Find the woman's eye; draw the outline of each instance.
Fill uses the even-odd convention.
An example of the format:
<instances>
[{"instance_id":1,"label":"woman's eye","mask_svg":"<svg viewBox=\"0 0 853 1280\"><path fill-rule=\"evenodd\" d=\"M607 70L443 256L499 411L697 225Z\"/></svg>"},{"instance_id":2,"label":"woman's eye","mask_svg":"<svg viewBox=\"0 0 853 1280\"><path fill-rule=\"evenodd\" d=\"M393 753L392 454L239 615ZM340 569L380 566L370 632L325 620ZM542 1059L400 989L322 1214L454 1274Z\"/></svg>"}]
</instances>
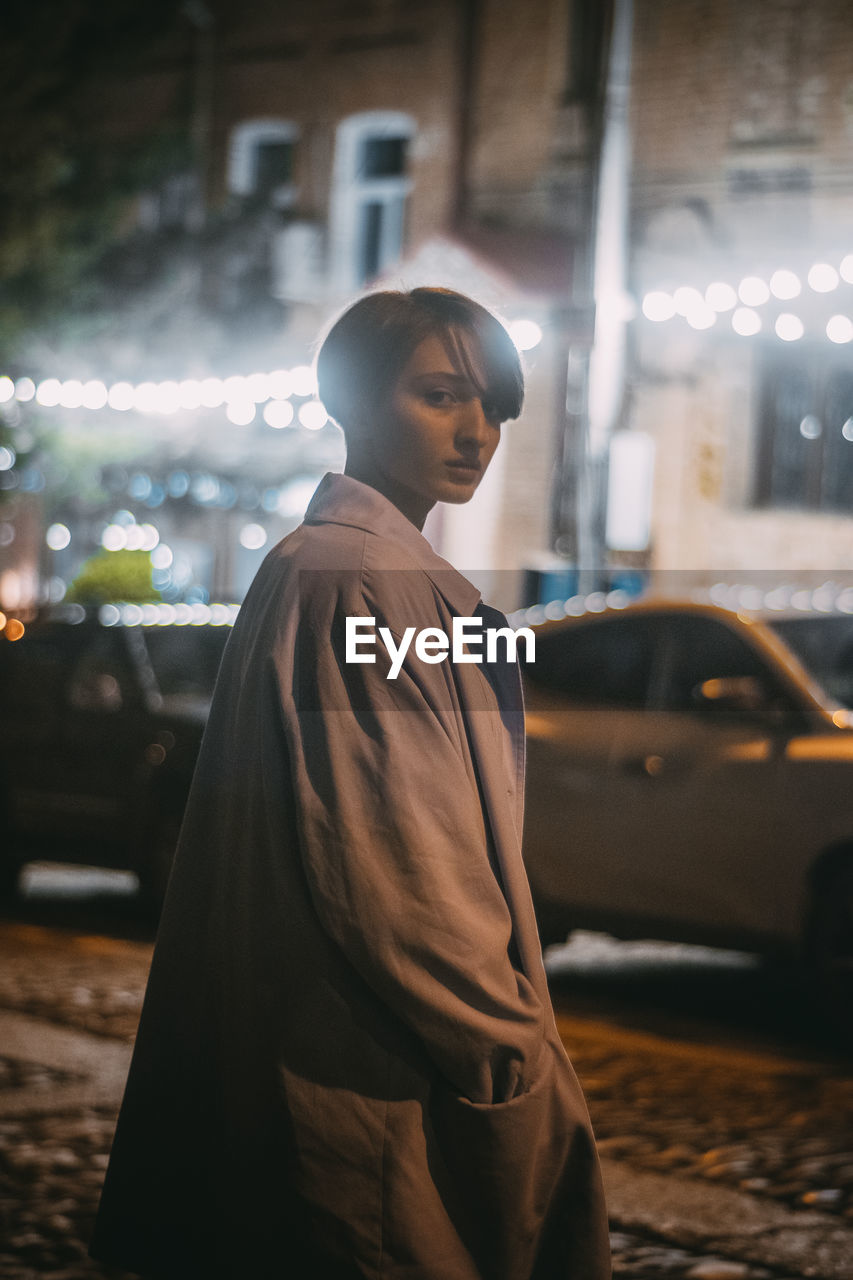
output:
<instances>
[{"instance_id":1,"label":"woman's eye","mask_svg":"<svg viewBox=\"0 0 853 1280\"><path fill-rule=\"evenodd\" d=\"M431 406L442 407L447 406L455 402L455 397L452 392L444 389L437 388L425 391L425 399Z\"/></svg>"}]
</instances>

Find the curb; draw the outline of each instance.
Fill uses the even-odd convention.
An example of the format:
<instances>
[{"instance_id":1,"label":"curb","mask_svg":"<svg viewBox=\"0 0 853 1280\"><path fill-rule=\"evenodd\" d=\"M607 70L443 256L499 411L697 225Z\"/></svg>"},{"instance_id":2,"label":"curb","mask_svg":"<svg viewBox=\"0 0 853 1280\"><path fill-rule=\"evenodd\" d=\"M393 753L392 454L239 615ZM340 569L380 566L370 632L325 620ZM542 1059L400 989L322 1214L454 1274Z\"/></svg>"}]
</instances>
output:
<instances>
[{"instance_id":1,"label":"curb","mask_svg":"<svg viewBox=\"0 0 853 1280\"><path fill-rule=\"evenodd\" d=\"M819 1276L826 1280L851 1280L853 1276L853 1229L831 1215L811 1210L790 1210L773 1201L728 1188L710 1186L697 1180L633 1169L629 1165L605 1158L601 1163L611 1221L621 1227L648 1230L674 1243L736 1259L777 1267L803 1276Z\"/></svg>"},{"instance_id":2,"label":"curb","mask_svg":"<svg viewBox=\"0 0 853 1280\"><path fill-rule=\"evenodd\" d=\"M0 1043L4 1056L62 1071L80 1077L75 1082L54 1087L50 1090L21 1088L0 1091L0 1116L48 1114L89 1107L118 1106L121 1100L132 1051L130 1044L60 1027L28 1015L0 1010Z\"/></svg>"}]
</instances>

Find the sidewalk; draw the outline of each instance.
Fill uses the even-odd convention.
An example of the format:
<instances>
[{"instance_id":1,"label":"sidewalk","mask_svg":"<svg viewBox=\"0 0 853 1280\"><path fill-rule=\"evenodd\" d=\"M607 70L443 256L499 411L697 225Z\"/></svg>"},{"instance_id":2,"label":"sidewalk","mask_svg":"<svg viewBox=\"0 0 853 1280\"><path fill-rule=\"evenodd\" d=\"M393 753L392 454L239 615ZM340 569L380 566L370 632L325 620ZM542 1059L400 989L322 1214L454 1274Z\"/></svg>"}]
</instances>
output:
<instances>
[{"instance_id":1,"label":"sidewalk","mask_svg":"<svg viewBox=\"0 0 853 1280\"><path fill-rule=\"evenodd\" d=\"M130 1054L128 1041L52 1024L29 1014L0 1010L0 1166L3 1170L0 1194L0 1276L5 1280L120 1280L120 1273L103 1268L86 1257L86 1247ZM853 1278L853 1224L815 1209L791 1209L772 1200L684 1176L646 1171L605 1155L603 1165L611 1213L615 1274L628 1280L662 1276L692 1280L796 1280L808 1276L831 1280Z\"/></svg>"},{"instance_id":2,"label":"sidewalk","mask_svg":"<svg viewBox=\"0 0 853 1280\"><path fill-rule=\"evenodd\" d=\"M616 1276L629 1280L804 1280L853 1280L853 1077L841 1062L808 1061L696 1043L561 1013L557 1020L589 1101L607 1183ZM86 1253L151 956L151 940L9 920L0 926L0 1280L122 1280L88 1259Z\"/></svg>"}]
</instances>

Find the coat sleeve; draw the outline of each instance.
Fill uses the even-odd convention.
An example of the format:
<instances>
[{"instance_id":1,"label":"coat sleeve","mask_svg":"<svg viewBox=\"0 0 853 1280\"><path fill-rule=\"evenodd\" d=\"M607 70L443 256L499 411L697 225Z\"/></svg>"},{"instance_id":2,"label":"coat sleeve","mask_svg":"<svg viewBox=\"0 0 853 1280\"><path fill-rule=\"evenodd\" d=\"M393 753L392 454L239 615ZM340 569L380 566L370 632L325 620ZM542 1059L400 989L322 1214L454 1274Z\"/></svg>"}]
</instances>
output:
<instances>
[{"instance_id":1,"label":"coat sleeve","mask_svg":"<svg viewBox=\"0 0 853 1280\"><path fill-rule=\"evenodd\" d=\"M510 957L511 917L491 861L482 804L463 740L464 730L447 661L430 667L410 655L396 679L386 679L388 664L378 643L375 665L345 662L343 621L347 615L373 616L383 626L382 605L358 590L314 591L302 605L292 653L278 652L276 666L293 774L304 869L320 922L365 981L421 1041L433 1063L457 1093L474 1104L501 1104L529 1091L550 1052L545 1040L545 1012L532 986Z\"/></svg>"}]
</instances>

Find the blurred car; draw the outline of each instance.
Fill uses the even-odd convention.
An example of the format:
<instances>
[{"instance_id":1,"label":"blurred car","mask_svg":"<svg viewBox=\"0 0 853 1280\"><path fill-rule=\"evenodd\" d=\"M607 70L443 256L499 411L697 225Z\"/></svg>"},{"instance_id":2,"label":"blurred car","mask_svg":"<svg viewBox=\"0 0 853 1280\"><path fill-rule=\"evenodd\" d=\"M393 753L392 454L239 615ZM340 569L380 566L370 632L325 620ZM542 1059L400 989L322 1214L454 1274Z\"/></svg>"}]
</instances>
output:
<instances>
[{"instance_id":1,"label":"blurred car","mask_svg":"<svg viewBox=\"0 0 853 1280\"><path fill-rule=\"evenodd\" d=\"M535 662L526 667L528 774L524 853L544 944L561 941L576 927L604 930L618 937L675 940L805 956L819 974L828 997L850 1019L853 961L853 622L852 614L769 610L749 614L711 605L648 601L537 627Z\"/></svg>"},{"instance_id":2,"label":"blurred car","mask_svg":"<svg viewBox=\"0 0 853 1280\"><path fill-rule=\"evenodd\" d=\"M26 623L7 624L0 636L0 809L4 833L0 855L0 892L13 893L21 867L36 857L136 871L143 894L156 905L162 898L223 648L233 619L226 605L192 612L191 607L107 606L93 616L78 606L57 607ZM163 623L176 617L186 625Z\"/></svg>"}]
</instances>

